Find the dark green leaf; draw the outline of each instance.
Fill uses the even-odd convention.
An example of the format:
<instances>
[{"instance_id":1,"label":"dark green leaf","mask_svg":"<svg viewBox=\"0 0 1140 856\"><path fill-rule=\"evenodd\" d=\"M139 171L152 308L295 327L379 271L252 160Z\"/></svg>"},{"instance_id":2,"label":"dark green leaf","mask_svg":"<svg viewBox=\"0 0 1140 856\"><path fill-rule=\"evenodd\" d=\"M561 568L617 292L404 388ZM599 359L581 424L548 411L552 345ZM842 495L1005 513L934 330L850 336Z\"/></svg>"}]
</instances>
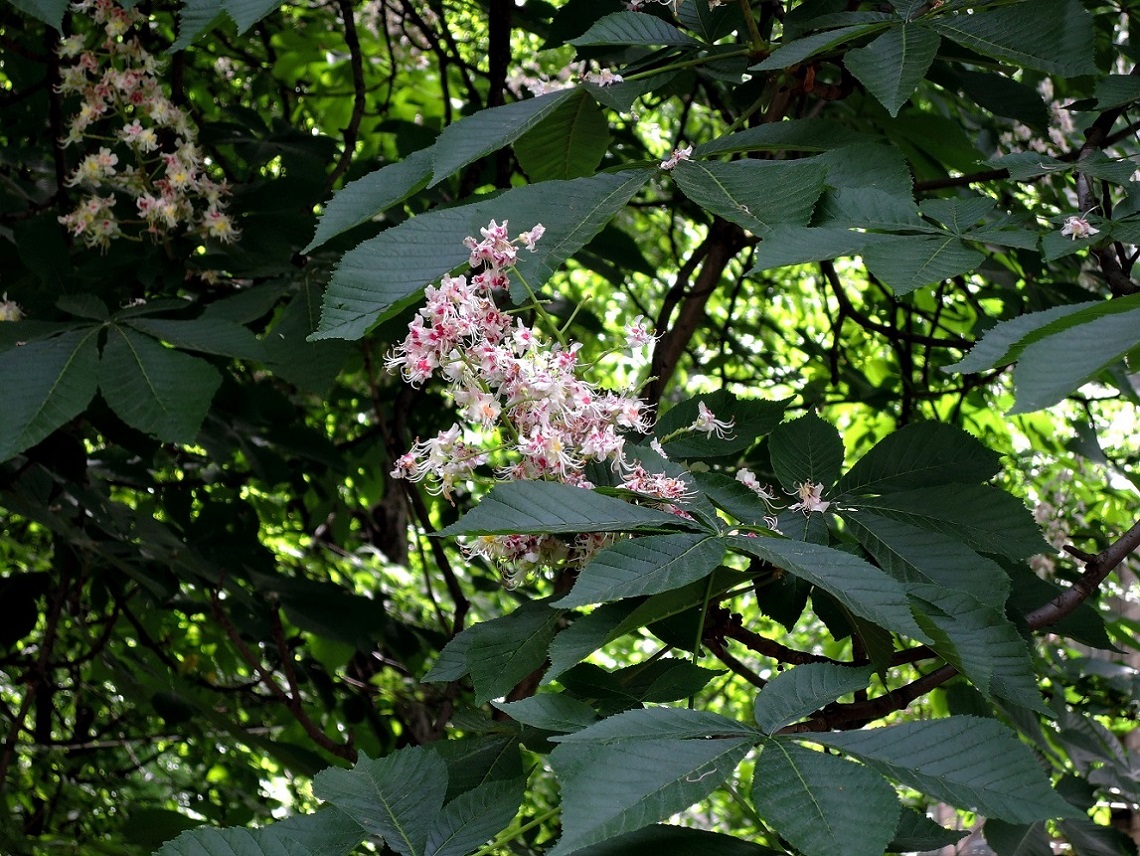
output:
<instances>
[{"instance_id":1,"label":"dark green leaf","mask_svg":"<svg viewBox=\"0 0 1140 856\"><path fill-rule=\"evenodd\" d=\"M57 31L62 33L62 20L69 4L69 0L8 0L14 7L30 15L43 22Z\"/></svg>"},{"instance_id":2,"label":"dark green leaf","mask_svg":"<svg viewBox=\"0 0 1140 856\"><path fill-rule=\"evenodd\" d=\"M1048 549L1032 516L1019 499L996 488L984 485L944 485L859 499L858 510L874 511L880 515L954 537L975 551L1022 559Z\"/></svg>"},{"instance_id":3,"label":"dark green leaf","mask_svg":"<svg viewBox=\"0 0 1140 856\"><path fill-rule=\"evenodd\" d=\"M656 423L654 433L670 458L683 460L721 457L738 453L750 447L760 438L777 426L791 400L769 401L739 398L726 389L683 400L667 410ZM732 422L732 427L724 438L686 430L697 420L699 403L704 403L717 419ZM674 434L673 439L665 439Z\"/></svg>"},{"instance_id":4,"label":"dark green leaf","mask_svg":"<svg viewBox=\"0 0 1140 856\"><path fill-rule=\"evenodd\" d=\"M313 779L312 789L315 796L333 804L349 815L369 833L381 836L386 844L402 856L422 856L425 852L425 844L442 808L447 785L447 767L439 756L421 747L409 747L379 759L362 758L352 770L333 768L323 771Z\"/></svg>"},{"instance_id":5,"label":"dark green leaf","mask_svg":"<svg viewBox=\"0 0 1140 856\"><path fill-rule=\"evenodd\" d=\"M583 616L578 616L570 626L557 634L549 648L550 666L543 678L543 683L548 683L576 665L616 636L611 635L637 607L636 602L619 602L604 605Z\"/></svg>"},{"instance_id":6,"label":"dark green leaf","mask_svg":"<svg viewBox=\"0 0 1140 856\"><path fill-rule=\"evenodd\" d=\"M570 44L580 47L613 45L618 46L640 45L649 47L658 46L696 47L700 43L665 21L651 15L638 12L624 11L607 15L596 22L581 36L570 40Z\"/></svg>"},{"instance_id":7,"label":"dark green leaf","mask_svg":"<svg viewBox=\"0 0 1140 856\"><path fill-rule=\"evenodd\" d=\"M901 235L883 239L868 246L863 253L864 260L871 271L893 289L897 295L907 294L925 285L940 282L945 279L972 271L984 261L985 257L981 252L968 246L955 236L948 234L942 236L924 235Z\"/></svg>"},{"instance_id":8,"label":"dark green leaf","mask_svg":"<svg viewBox=\"0 0 1140 856\"><path fill-rule=\"evenodd\" d=\"M712 712L682 708L658 707L618 713L574 733L551 738L559 744L608 744L656 740L664 738L679 739L741 737L753 739L759 736L751 726Z\"/></svg>"},{"instance_id":9,"label":"dark green leaf","mask_svg":"<svg viewBox=\"0 0 1140 856\"><path fill-rule=\"evenodd\" d=\"M934 422L921 422L908 425L881 440L843 475L835 485L835 497L867 493L880 493L952 483L969 483L985 481L1000 471L1000 456L956 426Z\"/></svg>"},{"instance_id":10,"label":"dark green leaf","mask_svg":"<svg viewBox=\"0 0 1140 856\"><path fill-rule=\"evenodd\" d=\"M523 604L510 614L478 624L464 631L470 637L466 650L466 659L475 687L476 704L483 704L493 698L505 695L517 684L545 661L548 647L555 634L561 611L550 608L546 603L534 601Z\"/></svg>"},{"instance_id":11,"label":"dark green leaf","mask_svg":"<svg viewBox=\"0 0 1140 856\"><path fill-rule=\"evenodd\" d=\"M559 265L586 244L643 185L651 173L647 169L633 173L605 174L563 182L546 182L512 189L500 195L454 208L427 212L385 231L343 256L325 294L320 329L311 338L359 338L376 322L390 317L413 301L423 287L466 261L470 255L462 240L493 220L509 219L520 232L541 222L547 230L535 253L522 253L517 267L534 289L544 283ZM558 206L548 204L553 197L558 199Z\"/></svg>"},{"instance_id":12,"label":"dark green leaf","mask_svg":"<svg viewBox=\"0 0 1140 856\"><path fill-rule=\"evenodd\" d=\"M835 482L839 475L844 456L844 445L837 429L813 414L809 413L793 421L781 424L770 434L769 447L773 468L785 491L793 494L802 484L817 483L827 488Z\"/></svg>"},{"instance_id":13,"label":"dark green leaf","mask_svg":"<svg viewBox=\"0 0 1140 856\"><path fill-rule=\"evenodd\" d=\"M718 537L704 534L672 533L660 535L652 535L621 541L604 549L594 556L580 573L570 593L556 603L559 607L568 608L672 590L706 577L717 567L724 555L725 545Z\"/></svg>"},{"instance_id":14,"label":"dark green leaf","mask_svg":"<svg viewBox=\"0 0 1140 856\"><path fill-rule=\"evenodd\" d=\"M637 831L624 834L576 851L576 856L667 856L783 856L783 851L778 852L731 836L693 828L664 825L655 825Z\"/></svg>"},{"instance_id":15,"label":"dark green leaf","mask_svg":"<svg viewBox=\"0 0 1140 856\"><path fill-rule=\"evenodd\" d=\"M852 612L886 628L919 640L929 641L915 622L902 586L882 571L857 557L845 552L815 544L774 537L733 537L731 541L734 548L740 552L760 558L825 590Z\"/></svg>"},{"instance_id":16,"label":"dark green leaf","mask_svg":"<svg viewBox=\"0 0 1140 856\"><path fill-rule=\"evenodd\" d=\"M98 355L96 344L99 328L93 327L65 333L53 338L29 342L23 346L0 353L0 374L4 379L4 400L0 412L0 461L6 460L41 441L54 431L84 411L94 395L97 383Z\"/></svg>"},{"instance_id":17,"label":"dark green leaf","mask_svg":"<svg viewBox=\"0 0 1140 856\"><path fill-rule=\"evenodd\" d=\"M231 829L199 829L186 831L157 851L154 856L310 856L314 852L301 843L283 838L273 834L270 827L266 829L250 830L237 828Z\"/></svg>"},{"instance_id":18,"label":"dark green leaf","mask_svg":"<svg viewBox=\"0 0 1140 856\"><path fill-rule=\"evenodd\" d=\"M752 741L747 738L708 739L670 739L658 738L610 743L581 742L561 744L551 753L550 761L562 786L562 837L549 856L560 856L664 819L704 798L721 784L748 752Z\"/></svg>"},{"instance_id":19,"label":"dark green leaf","mask_svg":"<svg viewBox=\"0 0 1140 856\"><path fill-rule=\"evenodd\" d=\"M885 28L886 23L869 23L842 27L805 36L780 46L760 63L750 67L749 71L766 71L783 69L796 65L809 58L837 47L842 44L879 31Z\"/></svg>"},{"instance_id":20,"label":"dark green leaf","mask_svg":"<svg viewBox=\"0 0 1140 856\"><path fill-rule=\"evenodd\" d=\"M439 532L439 536L526 533L562 533L660 530L677 526L683 521L676 516L564 483L526 480L499 484L470 511L457 521Z\"/></svg>"},{"instance_id":21,"label":"dark green leaf","mask_svg":"<svg viewBox=\"0 0 1140 856\"><path fill-rule=\"evenodd\" d=\"M762 237L775 225L784 224L806 227L816 202L822 193L826 167L811 160L791 161L767 161L746 159L726 163L693 161L681 161L673 172L673 177L685 195L702 207Z\"/></svg>"},{"instance_id":22,"label":"dark green leaf","mask_svg":"<svg viewBox=\"0 0 1140 856\"><path fill-rule=\"evenodd\" d=\"M165 442L189 443L194 440L215 393L221 383L221 376L209 363L163 346L154 339L124 326L111 326L102 354L99 369L99 386L104 399L124 422Z\"/></svg>"},{"instance_id":23,"label":"dark green leaf","mask_svg":"<svg viewBox=\"0 0 1140 856\"><path fill-rule=\"evenodd\" d=\"M1084 310L1103 305L1102 300L1054 307L1049 309L1031 313L998 324L986 332L966 356L958 362L944 368L948 372L972 373L1010 363L1018 359L1027 344L1045 334L1043 330L1056 321L1070 319L1066 324L1079 323L1079 319L1069 318ZM1032 336L1036 331L1043 331L1039 336Z\"/></svg>"},{"instance_id":24,"label":"dark green leaf","mask_svg":"<svg viewBox=\"0 0 1140 856\"><path fill-rule=\"evenodd\" d=\"M594 709L584 702L562 693L544 693L509 703L493 702L494 706L518 722L539 729L558 732L573 732L586 727L596 722L598 717Z\"/></svg>"},{"instance_id":25,"label":"dark green leaf","mask_svg":"<svg viewBox=\"0 0 1140 856\"><path fill-rule=\"evenodd\" d=\"M404 200L427 184L433 172L433 154L430 148L416 151L401 161L387 165L347 184L326 203L313 238L302 252L309 253L337 235L365 222Z\"/></svg>"},{"instance_id":26,"label":"dark green leaf","mask_svg":"<svg viewBox=\"0 0 1140 856\"><path fill-rule=\"evenodd\" d=\"M998 856L1054 856L1049 833L1044 822L1040 821L1027 825L1013 824L994 819L990 819L985 822L983 833L986 841Z\"/></svg>"},{"instance_id":27,"label":"dark green leaf","mask_svg":"<svg viewBox=\"0 0 1140 856\"><path fill-rule=\"evenodd\" d=\"M432 147L432 178L427 186L432 187L443 181L456 171L486 155L512 143L555 111L562 103L578 94L574 89L567 89L534 98L482 110L446 127ZM532 224L520 226L528 230Z\"/></svg>"},{"instance_id":28,"label":"dark green leaf","mask_svg":"<svg viewBox=\"0 0 1140 856\"><path fill-rule=\"evenodd\" d=\"M425 856L464 856L482 845L510 824L518 810L524 795L526 780L524 776L509 780L490 781L462 794L447 804L437 818L429 833L425 847Z\"/></svg>"},{"instance_id":29,"label":"dark green leaf","mask_svg":"<svg viewBox=\"0 0 1140 856\"><path fill-rule=\"evenodd\" d=\"M520 164L532 182L560 179L569 179L591 175L604 155L609 145L609 128L605 117L595 101L580 89L574 96L559 103L558 107L534 127L515 141L514 150Z\"/></svg>"},{"instance_id":30,"label":"dark green leaf","mask_svg":"<svg viewBox=\"0 0 1140 856\"><path fill-rule=\"evenodd\" d=\"M1140 98L1140 76L1111 74L1096 80L1095 87L1095 95L1097 99L1096 110L1101 111L1123 106L1130 104Z\"/></svg>"},{"instance_id":31,"label":"dark green leaf","mask_svg":"<svg viewBox=\"0 0 1140 856\"><path fill-rule=\"evenodd\" d=\"M132 318L124 324L157 339L182 349L243 359L264 359L264 353L261 344L250 330L236 323L224 319L203 317L198 319L180 320L149 318Z\"/></svg>"},{"instance_id":32,"label":"dark green leaf","mask_svg":"<svg viewBox=\"0 0 1140 856\"><path fill-rule=\"evenodd\" d=\"M889 29L865 47L848 51L843 62L850 71L885 108L892 117L897 116L899 110L922 81L936 54L940 43L939 35L921 24L904 24Z\"/></svg>"},{"instance_id":33,"label":"dark green leaf","mask_svg":"<svg viewBox=\"0 0 1140 856\"><path fill-rule=\"evenodd\" d=\"M1091 14L1076 0L1034 0L1030 3L1020 2L987 10L965 11L936 17L931 24L941 34L980 53L1021 66L1068 77L1096 73L1097 69L1093 59L1093 28Z\"/></svg>"},{"instance_id":34,"label":"dark green leaf","mask_svg":"<svg viewBox=\"0 0 1140 856\"><path fill-rule=\"evenodd\" d=\"M877 772L839 757L807 749L777 737L765 743L755 768L752 800L757 810L779 834L807 856L881 856L897 826L900 807L893 788Z\"/></svg>"},{"instance_id":35,"label":"dark green leaf","mask_svg":"<svg viewBox=\"0 0 1140 856\"><path fill-rule=\"evenodd\" d=\"M754 716L763 731L770 734L812 713L842 696L867 687L873 674L872 667L853 668L826 663L807 663L777 674L760 692L756 698Z\"/></svg>"},{"instance_id":36,"label":"dark green leaf","mask_svg":"<svg viewBox=\"0 0 1140 856\"><path fill-rule=\"evenodd\" d=\"M879 235L851 230L845 227L806 227L776 226L761 241L756 258L756 263L747 273L753 274L784 266L859 254L868 246L884 237Z\"/></svg>"},{"instance_id":37,"label":"dark green leaf","mask_svg":"<svg viewBox=\"0 0 1140 856\"><path fill-rule=\"evenodd\" d=\"M790 119L762 124L755 127L734 132L695 147L693 157L706 157L718 154L759 151L795 151L814 152L837 148L870 140L868 136L845 126L825 119L811 118L807 119Z\"/></svg>"},{"instance_id":38,"label":"dark green leaf","mask_svg":"<svg viewBox=\"0 0 1140 856\"><path fill-rule=\"evenodd\" d=\"M853 755L888 776L934 798L968 810L1017 823L1030 823L1040 820L1075 816L1075 811L1054 792L1032 752L1001 724L993 720L964 716L936 720L911 722L860 731L811 735L811 740Z\"/></svg>"},{"instance_id":39,"label":"dark green leaf","mask_svg":"<svg viewBox=\"0 0 1140 856\"><path fill-rule=\"evenodd\" d=\"M894 837L887 849L891 852L933 850L953 845L967 833L963 830L948 830L931 820L926 815L907 807L903 807Z\"/></svg>"}]
</instances>

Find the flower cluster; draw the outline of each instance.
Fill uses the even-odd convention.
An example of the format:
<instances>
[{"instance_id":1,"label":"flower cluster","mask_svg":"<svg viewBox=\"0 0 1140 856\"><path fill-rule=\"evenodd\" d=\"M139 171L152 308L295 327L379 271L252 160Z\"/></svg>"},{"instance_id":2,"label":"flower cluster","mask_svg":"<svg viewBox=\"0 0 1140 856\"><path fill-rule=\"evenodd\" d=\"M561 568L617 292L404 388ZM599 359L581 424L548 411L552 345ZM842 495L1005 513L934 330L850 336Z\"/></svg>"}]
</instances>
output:
<instances>
[{"instance_id":1,"label":"flower cluster","mask_svg":"<svg viewBox=\"0 0 1140 856\"><path fill-rule=\"evenodd\" d=\"M124 235L123 224L142 224L156 238L183 230L225 242L236 240L239 233L222 200L229 188L206 174L207 161L196 143L196 131L186 111L172 103L157 82L158 62L129 31L143 20L138 11L122 9L111 0L84 0L72 6L74 12L89 16L95 25L89 34L74 34L62 40L59 51L63 64L59 92L80 98L77 110L71 117L63 144L72 145L90 139L99 141L98 150L84 156L67 181L68 185L82 187L90 192L71 213L59 218L62 223L89 246L107 247L112 239ZM134 209L127 220L120 219L130 204Z\"/></svg>"},{"instance_id":2,"label":"flower cluster","mask_svg":"<svg viewBox=\"0 0 1140 856\"><path fill-rule=\"evenodd\" d=\"M541 224L511 239L507 223L490 222L479 238L466 238L472 274L446 277L425 290L426 304L411 322L406 338L392 349L385 363L415 386L437 377L443 380L463 422L417 443L396 461L391 476L426 483L431 491L447 497L474 478L478 468L490 467L500 479L550 479L585 488L594 487L585 474L589 462L608 463L619 476L621 486L675 513L689 490L682 479L650 470L627 456L625 433L646 434L653 423L644 403L632 393L603 390L580 377L579 343L554 342L501 309L495 299L505 291L520 248L534 249L544 230ZM562 562L581 564L613 537L586 533L568 541L552 536L490 536L469 540L466 549L501 566L506 583L516 584L536 567ZM642 344L653 340L639 317L627 329L627 340ZM715 431L729 427L709 413L694 430Z\"/></svg>"}]
</instances>

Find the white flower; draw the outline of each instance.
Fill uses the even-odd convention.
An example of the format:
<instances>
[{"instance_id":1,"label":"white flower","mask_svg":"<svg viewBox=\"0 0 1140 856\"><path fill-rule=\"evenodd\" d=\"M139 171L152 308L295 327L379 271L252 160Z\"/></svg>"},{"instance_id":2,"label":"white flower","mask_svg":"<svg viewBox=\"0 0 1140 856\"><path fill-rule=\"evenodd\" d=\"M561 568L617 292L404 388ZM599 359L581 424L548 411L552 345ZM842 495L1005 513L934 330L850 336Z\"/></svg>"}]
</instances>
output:
<instances>
[{"instance_id":1,"label":"white flower","mask_svg":"<svg viewBox=\"0 0 1140 856\"><path fill-rule=\"evenodd\" d=\"M689 426L689 430L702 432L710 437L715 436L721 439L729 439L729 433L734 425L734 420L718 420L704 402L698 402L698 418Z\"/></svg>"},{"instance_id":2,"label":"white flower","mask_svg":"<svg viewBox=\"0 0 1140 856\"><path fill-rule=\"evenodd\" d=\"M599 73L589 72L583 78L588 82L601 87L605 87L623 82L623 77L619 74L613 72L609 69L603 69Z\"/></svg>"},{"instance_id":3,"label":"white flower","mask_svg":"<svg viewBox=\"0 0 1140 856\"><path fill-rule=\"evenodd\" d=\"M801 501L788 507L790 511L803 511L805 515L815 512L826 512L831 503L822 499L823 485L818 483L804 482L797 486L797 494Z\"/></svg>"},{"instance_id":4,"label":"white flower","mask_svg":"<svg viewBox=\"0 0 1140 856\"><path fill-rule=\"evenodd\" d=\"M1066 221L1061 231L1061 235L1069 237L1073 240L1082 239L1099 233L1099 230L1091 226L1087 220L1082 217L1070 216Z\"/></svg>"},{"instance_id":5,"label":"white flower","mask_svg":"<svg viewBox=\"0 0 1140 856\"><path fill-rule=\"evenodd\" d=\"M664 170L672 170L680 162L684 160L689 160L693 150L692 145L675 149L670 156L670 157L660 163L660 168Z\"/></svg>"}]
</instances>

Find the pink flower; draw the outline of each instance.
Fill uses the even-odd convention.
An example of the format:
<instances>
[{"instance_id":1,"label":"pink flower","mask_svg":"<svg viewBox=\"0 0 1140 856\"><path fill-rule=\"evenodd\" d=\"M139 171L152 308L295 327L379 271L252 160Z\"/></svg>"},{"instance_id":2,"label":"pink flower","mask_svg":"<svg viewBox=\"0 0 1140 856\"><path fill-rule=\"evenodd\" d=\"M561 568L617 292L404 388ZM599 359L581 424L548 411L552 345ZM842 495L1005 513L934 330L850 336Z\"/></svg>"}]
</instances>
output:
<instances>
[{"instance_id":1,"label":"pink flower","mask_svg":"<svg viewBox=\"0 0 1140 856\"><path fill-rule=\"evenodd\" d=\"M660 168L664 170L671 170L675 168L680 161L689 160L693 150L692 145L675 149L669 157L660 163Z\"/></svg>"},{"instance_id":2,"label":"pink flower","mask_svg":"<svg viewBox=\"0 0 1140 856\"><path fill-rule=\"evenodd\" d=\"M718 420L704 402L698 402L698 418L689 426L689 430L704 433L710 437L715 435L718 439L729 439L728 432L734 427L734 420Z\"/></svg>"},{"instance_id":3,"label":"pink flower","mask_svg":"<svg viewBox=\"0 0 1140 856\"><path fill-rule=\"evenodd\" d=\"M1091 226L1089 222L1082 217L1071 216L1066 220L1060 235L1069 237L1073 240L1082 239L1099 233L1099 230Z\"/></svg>"}]
</instances>

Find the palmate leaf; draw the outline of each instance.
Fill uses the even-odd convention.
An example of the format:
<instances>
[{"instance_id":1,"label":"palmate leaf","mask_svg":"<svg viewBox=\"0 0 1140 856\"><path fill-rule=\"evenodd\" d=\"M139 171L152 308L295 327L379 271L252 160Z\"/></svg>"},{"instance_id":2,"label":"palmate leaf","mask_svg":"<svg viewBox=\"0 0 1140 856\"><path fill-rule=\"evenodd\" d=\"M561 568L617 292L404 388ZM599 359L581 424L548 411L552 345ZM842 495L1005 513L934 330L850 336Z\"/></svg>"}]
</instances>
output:
<instances>
[{"instance_id":1,"label":"palmate leaf","mask_svg":"<svg viewBox=\"0 0 1140 856\"><path fill-rule=\"evenodd\" d=\"M749 275L784 266L859 254L868 246L884 237L878 234L853 231L844 226L805 227L777 226L764 236L757 252L755 265L748 271Z\"/></svg>"},{"instance_id":2,"label":"palmate leaf","mask_svg":"<svg viewBox=\"0 0 1140 856\"><path fill-rule=\"evenodd\" d=\"M249 830L239 828L225 829L201 829L184 832L172 841L165 843L154 856L310 856L314 851L304 844L283 838L270 832L272 826L265 829Z\"/></svg>"},{"instance_id":3,"label":"palmate leaf","mask_svg":"<svg viewBox=\"0 0 1140 856\"><path fill-rule=\"evenodd\" d=\"M519 232L541 222L547 230L535 253L523 252L518 259L519 271L535 289L545 282L557 267L585 245L644 184L653 171L641 170L619 174L605 174L562 182L546 182L512 189L492 198L449 209L426 212L384 232L343 255L325 294L320 329L309 338L360 338L374 323L392 316L418 297L423 287L466 261L470 255L462 240L494 219L500 222L507 218Z\"/></svg>"},{"instance_id":4,"label":"palmate leaf","mask_svg":"<svg viewBox=\"0 0 1140 856\"><path fill-rule=\"evenodd\" d=\"M984 831L985 840L998 856L1053 856L1054 852L1050 842L1051 837L1046 824L1042 821L1027 825L1011 824L995 819L990 819L985 822Z\"/></svg>"},{"instance_id":5,"label":"palmate leaf","mask_svg":"<svg viewBox=\"0 0 1140 856\"><path fill-rule=\"evenodd\" d=\"M870 136L829 120L818 118L790 119L762 124L755 127L734 132L695 147L693 157L704 157L719 154L760 151L791 151L818 152L872 140Z\"/></svg>"},{"instance_id":6,"label":"palmate leaf","mask_svg":"<svg viewBox=\"0 0 1140 856\"><path fill-rule=\"evenodd\" d=\"M971 483L985 481L997 473L1001 467L999 455L956 426L934 421L910 424L882 439L844 474L835 485L834 495L838 498L854 494L883 493L950 483Z\"/></svg>"},{"instance_id":7,"label":"palmate leaf","mask_svg":"<svg viewBox=\"0 0 1140 856\"><path fill-rule=\"evenodd\" d=\"M1067 77L1097 73L1093 55L1093 26L1091 16L1078 0L1032 0L989 9L939 16L932 21L932 26L941 34L980 53L1021 66Z\"/></svg>"},{"instance_id":8,"label":"palmate leaf","mask_svg":"<svg viewBox=\"0 0 1140 856\"><path fill-rule=\"evenodd\" d=\"M663 738L680 739L739 737L754 739L758 736L754 728L738 721L712 712L682 708L657 707L618 713L575 733L552 738L554 742L561 744L607 744Z\"/></svg>"},{"instance_id":9,"label":"palmate leaf","mask_svg":"<svg viewBox=\"0 0 1140 856\"><path fill-rule=\"evenodd\" d=\"M576 665L613 638L613 632L638 606L637 600L606 604L585 615L579 615L569 627L560 631L549 646L550 665L542 680L542 684L548 684Z\"/></svg>"},{"instance_id":10,"label":"palmate leaf","mask_svg":"<svg viewBox=\"0 0 1140 856\"><path fill-rule=\"evenodd\" d=\"M171 52L185 49L208 30L224 11L234 21L240 34L251 27L260 20L283 5L282 0L186 0L179 13L178 38L171 48Z\"/></svg>"},{"instance_id":11,"label":"palmate leaf","mask_svg":"<svg viewBox=\"0 0 1140 856\"><path fill-rule=\"evenodd\" d=\"M728 162L681 161L672 173L682 192L701 207L761 236L778 224L807 225L816 202L822 194L826 167L809 159L797 161L768 161L747 159Z\"/></svg>"},{"instance_id":12,"label":"palmate leaf","mask_svg":"<svg viewBox=\"0 0 1140 856\"><path fill-rule=\"evenodd\" d=\"M659 46L698 47L702 44L669 23L654 16L638 12L624 11L607 15L594 23L583 35L570 40L570 44L580 47L591 46L623 46L637 45L650 47Z\"/></svg>"},{"instance_id":13,"label":"palmate leaf","mask_svg":"<svg viewBox=\"0 0 1140 856\"><path fill-rule=\"evenodd\" d=\"M916 810L907 807L903 807L895 834L887 849L891 852L934 850L954 844L968 833L964 830L951 830L944 828Z\"/></svg>"},{"instance_id":14,"label":"palmate leaf","mask_svg":"<svg viewBox=\"0 0 1140 856\"><path fill-rule=\"evenodd\" d=\"M754 556L809 582L828 592L853 613L892 631L924 641L930 640L914 621L905 592L898 582L879 569L851 554L820 545L783 538L752 538L733 536L730 540L733 548L744 554Z\"/></svg>"},{"instance_id":15,"label":"palmate leaf","mask_svg":"<svg viewBox=\"0 0 1140 856\"><path fill-rule=\"evenodd\" d=\"M757 810L779 834L807 856L880 856L896 830L900 808L894 789L875 771L842 758L807 749L781 737L766 742L756 763L752 795Z\"/></svg>"},{"instance_id":16,"label":"palmate leaf","mask_svg":"<svg viewBox=\"0 0 1140 856\"><path fill-rule=\"evenodd\" d=\"M449 801L487 782L520 778L524 773L517 732L498 732L494 734L453 738L426 744L428 749L441 757L448 766L448 786L445 800Z\"/></svg>"},{"instance_id":17,"label":"palmate leaf","mask_svg":"<svg viewBox=\"0 0 1140 856\"><path fill-rule=\"evenodd\" d=\"M785 491L793 494L800 485L812 482L829 487L838 478L844 456L844 445L837 429L813 414L809 413L793 421L781 424L770 434L769 447L773 468Z\"/></svg>"},{"instance_id":18,"label":"palmate leaf","mask_svg":"<svg viewBox=\"0 0 1140 856\"><path fill-rule=\"evenodd\" d=\"M724 781L751 748L752 739L739 737L690 739L652 737L599 743L584 740L560 744L550 755L550 762L562 786L562 836L549 856L560 856L664 819L706 797ZM591 727L600 728L606 721Z\"/></svg>"},{"instance_id":19,"label":"palmate leaf","mask_svg":"<svg viewBox=\"0 0 1140 856\"><path fill-rule=\"evenodd\" d=\"M480 502L457 521L438 532L437 536L531 533L560 533L632 531L648 531L677 528L686 524L682 518L650 508L636 505L607 495L563 483L532 480L499 483Z\"/></svg>"},{"instance_id":20,"label":"palmate leaf","mask_svg":"<svg viewBox=\"0 0 1140 856\"><path fill-rule=\"evenodd\" d=\"M555 732L574 732L593 724L599 719L593 708L584 702L573 697L562 693L544 693L527 698L508 703L494 702L493 705L516 721L532 727Z\"/></svg>"},{"instance_id":21,"label":"palmate leaf","mask_svg":"<svg viewBox=\"0 0 1140 856\"><path fill-rule=\"evenodd\" d=\"M569 691L580 697L597 701L604 707L623 709L645 703L668 703L695 696L715 677L724 672L698 667L689 661L669 657L610 671L590 663L582 663L560 676L559 681Z\"/></svg>"},{"instance_id":22,"label":"palmate leaf","mask_svg":"<svg viewBox=\"0 0 1140 856\"><path fill-rule=\"evenodd\" d=\"M759 693L756 699L754 713L756 721L763 731L770 734L812 713L842 696L867 687L874 672L872 667L855 668L827 663L807 663L777 674Z\"/></svg>"},{"instance_id":23,"label":"palmate leaf","mask_svg":"<svg viewBox=\"0 0 1140 856\"><path fill-rule=\"evenodd\" d=\"M423 856L427 839L442 808L447 787L447 766L439 756L421 747L409 747L379 759L362 758L351 770L330 768L314 777L312 787L315 796L338 807L370 833L381 836L387 845L402 856Z\"/></svg>"},{"instance_id":24,"label":"palmate leaf","mask_svg":"<svg viewBox=\"0 0 1140 856\"><path fill-rule=\"evenodd\" d=\"M402 160L382 167L357 180L348 183L325 204L313 238L302 252L309 253L337 235L365 222L401 202L426 185L433 173L433 152L428 148L418 150Z\"/></svg>"},{"instance_id":25,"label":"palmate leaf","mask_svg":"<svg viewBox=\"0 0 1140 856\"><path fill-rule=\"evenodd\" d=\"M0 461L6 460L43 440L52 432L83 412L94 395L97 383L98 360L97 341L100 327L88 327L12 348L0 353L0 376L5 377L3 405L0 409Z\"/></svg>"},{"instance_id":26,"label":"palmate leaf","mask_svg":"<svg viewBox=\"0 0 1140 856\"><path fill-rule=\"evenodd\" d=\"M1031 750L1017 740L1016 736L997 721L969 716L905 723L853 732L813 734L810 741L836 748L859 759L893 779L943 802L1019 824L1080 815L1053 790Z\"/></svg>"},{"instance_id":27,"label":"palmate leaf","mask_svg":"<svg viewBox=\"0 0 1140 856\"><path fill-rule=\"evenodd\" d=\"M125 326L110 326L99 369L99 386L103 397L119 417L133 427L157 437L164 442L188 443L194 440L222 378L209 363L163 346L154 339Z\"/></svg>"},{"instance_id":28,"label":"palmate leaf","mask_svg":"<svg viewBox=\"0 0 1140 856\"><path fill-rule=\"evenodd\" d=\"M941 40L937 33L920 24L901 24L886 31L865 47L851 50L845 56L844 63L850 71L885 108L892 117L897 116L899 110L924 78L937 52Z\"/></svg>"},{"instance_id":29,"label":"palmate leaf","mask_svg":"<svg viewBox=\"0 0 1140 856\"><path fill-rule=\"evenodd\" d=\"M57 31L62 32L62 19L69 5L69 0L8 0L14 7L40 20Z\"/></svg>"},{"instance_id":30,"label":"palmate leaf","mask_svg":"<svg viewBox=\"0 0 1140 856\"><path fill-rule=\"evenodd\" d=\"M1057 328L1051 326L1054 322L1067 326L1081 323L1080 317L1071 318L1086 310L1104 306L1108 303L1116 304L1120 301L1090 301L1033 312L1010 320L1001 322L986 332L962 360L943 369L948 372L973 373L1016 361L1026 346Z\"/></svg>"},{"instance_id":31,"label":"palmate leaf","mask_svg":"<svg viewBox=\"0 0 1140 856\"><path fill-rule=\"evenodd\" d=\"M532 182L561 179L571 179L592 174L606 152L610 139L608 122L595 100L583 89L575 92L574 96L564 100L540 122L514 142L514 150L520 164Z\"/></svg>"},{"instance_id":32,"label":"palmate leaf","mask_svg":"<svg viewBox=\"0 0 1140 856\"><path fill-rule=\"evenodd\" d=\"M158 340L181 349L242 359L263 360L265 356L262 344L249 329L241 325L222 318L203 317L195 319L130 318L123 323Z\"/></svg>"},{"instance_id":33,"label":"palmate leaf","mask_svg":"<svg viewBox=\"0 0 1140 856\"><path fill-rule=\"evenodd\" d=\"M707 576L718 566L725 553L725 543L718 537L701 533L672 533L646 536L616 543L597 553L580 573L570 593L556 603L558 607L567 608L662 592L681 587Z\"/></svg>"},{"instance_id":34,"label":"palmate leaf","mask_svg":"<svg viewBox=\"0 0 1140 856\"><path fill-rule=\"evenodd\" d=\"M788 68L816 55L830 50L844 43L878 32L888 26L884 21L842 27L808 35L780 46L761 62L751 67L749 71L767 71Z\"/></svg>"}]
</instances>

